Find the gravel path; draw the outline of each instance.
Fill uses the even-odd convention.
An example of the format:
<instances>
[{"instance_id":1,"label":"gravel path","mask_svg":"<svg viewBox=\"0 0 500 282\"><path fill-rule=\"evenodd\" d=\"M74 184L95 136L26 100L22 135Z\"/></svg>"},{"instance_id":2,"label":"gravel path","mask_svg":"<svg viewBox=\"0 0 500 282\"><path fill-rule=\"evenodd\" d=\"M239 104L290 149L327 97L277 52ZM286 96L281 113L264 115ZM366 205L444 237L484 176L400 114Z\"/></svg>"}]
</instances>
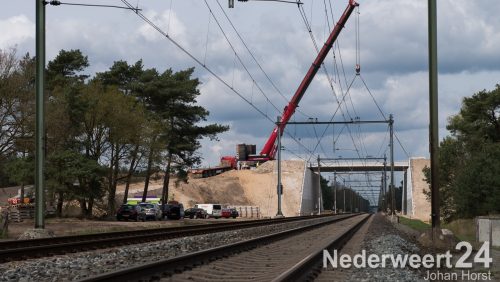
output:
<instances>
[{"instance_id":1,"label":"gravel path","mask_svg":"<svg viewBox=\"0 0 500 282\"><path fill-rule=\"evenodd\" d=\"M285 223L269 226L201 235L133 245L88 252L62 255L25 261L19 261L0 264L0 281L71 281L140 264L168 258L191 252L236 242L301 226L309 225L331 219L329 218L322 218L313 220Z\"/></svg>"}]
</instances>

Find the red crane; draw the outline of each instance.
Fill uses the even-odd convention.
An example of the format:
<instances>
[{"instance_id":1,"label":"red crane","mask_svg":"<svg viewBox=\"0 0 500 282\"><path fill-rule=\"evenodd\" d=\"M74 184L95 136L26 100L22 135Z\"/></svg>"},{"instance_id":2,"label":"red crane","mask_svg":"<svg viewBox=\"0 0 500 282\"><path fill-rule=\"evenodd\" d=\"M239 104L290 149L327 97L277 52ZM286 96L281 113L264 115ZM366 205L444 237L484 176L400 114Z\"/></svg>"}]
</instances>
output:
<instances>
[{"instance_id":1,"label":"red crane","mask_svg":"<svg viewBox=\"0 0 500 282\"><path fill-rule=\"evenodd\" d=\"M349 0L349 3L347 7L332 31L329 37L315 59L289 103L284 109L280 122L280 132L283 134L285 127L297 108L300 101L316 74L333 45L345 24L353 11L359 4L353 0ZM274 159L277 148L276 142L277 136L278 126L276 126L259 155L261 156L249 157L249 160L265 160Z\"/></svg>"}]
</instances>

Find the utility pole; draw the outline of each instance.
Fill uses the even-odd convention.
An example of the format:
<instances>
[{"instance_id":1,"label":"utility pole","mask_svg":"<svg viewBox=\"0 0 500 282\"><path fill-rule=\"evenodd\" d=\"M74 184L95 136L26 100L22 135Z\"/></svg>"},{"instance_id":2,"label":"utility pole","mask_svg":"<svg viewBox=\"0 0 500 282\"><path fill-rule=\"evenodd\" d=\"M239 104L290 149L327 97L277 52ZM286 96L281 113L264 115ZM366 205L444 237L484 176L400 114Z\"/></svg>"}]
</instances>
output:
<instances>
[{"instance_id":1,"label":"utility pole","mask_svg":"<svg viewBox=\"0 0 500 282\"><path fill-rule=\"evenodd\" d=\"M358 193L357 197L358 195L357 201L358 199L357 203L358 207L358 212L361 212L362 210L361 194L359 193Z\"/></svg>"},{"instance_id":2,"label":"utility pole","mask_svg":"<svg viewBox=\"0 0 500 282\"><path fill-rule=\"evenodd\" d=\"M379 197L379 211L383 211L384 209L384 201L383 196L384 192L383 191L383 187L384 183L383 176L381 178L381 183Z\"/></svg>"},{"instance_id":3,"label":"utility pole","mask_svg":"<svg viewBox=\"0 0 500 282\"><path fill-rule=\"evenodd\" d=\"M394 136L393 127L393 122L394 124L393 116L391 113L389 117L390 123L389 121L390 131L390 143L391 173L391 191L390 189L391 197L391 215L395 215L395 210L396 206L395 201L395 197L394 176L394 149L393 134Z\"/></svg>"},{"instance_id":4,"label":"utility pole","mask_svg":"<svg viewBox=\"0 0 500 282\"><path fill-rule=\"evenodd\" d=\"M431 164L431 215L433 232L436 232L440 227L439 193L439 185L438 181L439 177L439 161L438 157L439 141L438 106L438 80L437 57L437 15L436 0L428 0L428 12L429 62L429 102L430 124L430 135L429 141Z\"/></svg>"},{"instance_id":5,"label":"utility pole","mask_svg":"<svg viewBox=\"0 0 500 282\"><path fill-rule=\"evenodd\" d=\"M337 199L336 195L337 191L336 186L336 181L337 177L335 171L334 174L334 212L336 215L337 211Z\"/></svg>"},{"instance_id":6,"label":"utility pole","mask_svg":"<svg viewBox=\"0 0 500 282\"><path fill-rule=\"evenodd\" d=\"M387 211L388 202L387 193L387 169L386 156L384 153L384 162L383 179L383 197L384 205L383 209L386 213Z\"/></svg>"},{"instance_id":7,"label":"utility pole","mask_svg":"<svg viewBox=\"0 0 500 282\"><path fill-rule=\"evenodd\" d=\"M407 192L408 194L407 187L407 169L404 170L403 188L403 195L402 204L403 214L406 215L407 215L408 211L406 210L408 209L407 204Z\"/></svg>"},{"instance_id":8,"label":"utility pole","mask_svg":"<svg viewBox=\"0 0 500 282\"><path fill-rule=\"evenodd\" d=\"M276 216L277 217L283 217L281 206L282 187L281 180L281 129L280 122L281 118L279 115L277 118L277 128L278 132L277 141L277 157L278 155L277 162L277 182L278 210Z\"/></svg>"},{"instance_id":9,"label":"utility pole","mask_svg":"<svg viewBox=\"0 0 500 282\"><path fill-rule=\"evenodd\" d=\"M322 196L321 191L321 179L320 162L320 158L319 154L317 159L318 165L318 215L322 214L321 213L321 200Z\"/></svg>"},{"instance_id":10,"label":"utility pole","mask_svg":"<svg viewBox=\"0 0 500 282\"><path fill-rule=\"evenodd\" d=\"M346 211L345 195L346 186L345 185L345 179L344 179L343 194L343 213L347 212Z\"/></svg>"},{"instance_id":11,"label":"utility pole","mask_svg":"<svg viewBox=\"0 0 500 282\"><path fill-rule=\"evenodd\" d=\"M45 208L44 197L44 166L44 155L45 151L44 138L44 109L45 103L44 99L45 81L45 8L46 4L44 0L36 0L36 76L35 80L36 96L36 105L35 152L35 208L35 229L45 229L44 218L44 212Z\"/></svg>"},{"instance_id":12,"label":"utility pole","mask_svg":"<svg viewBox=\"0 0 500 282\"><path fill-rule=\"evenodd\" d=\"M352 198L353 204L353 212L357 212L357 201L358 203L357 193L354 191L352 192L353 196L353 200Z\"/></svg>"},{"instance_id":13,"label":"utility pole","mask_svg":"<svg viewBox=\"0 0 500 282\"><path fill-rule=\"evenodd\" d=\"M350 187L350 209L351 213L354 212L353 206L354 202L354 193L352 189L352 187Z\"/></svg>"}]
</instances>

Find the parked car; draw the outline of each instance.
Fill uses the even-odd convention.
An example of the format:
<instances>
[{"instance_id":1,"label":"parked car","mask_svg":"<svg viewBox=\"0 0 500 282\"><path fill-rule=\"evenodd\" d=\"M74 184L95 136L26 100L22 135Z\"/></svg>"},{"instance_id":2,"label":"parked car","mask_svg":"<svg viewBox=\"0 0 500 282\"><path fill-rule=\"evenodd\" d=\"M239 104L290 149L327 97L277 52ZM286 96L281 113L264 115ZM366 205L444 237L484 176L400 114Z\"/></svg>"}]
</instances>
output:
<instances>
[{"instance_id":1,"label":"parked car","mask_svg":"<svg viewBox=\"0 0 500 282\"><path fill-rule=\"evenodd\" d=\"M183 204L176 201L171 201L164 205L162 216L163 217L165 217L169 219L180 219L184 217L184 209Z\"/></svg>"},{"instance_id":2,"label":"parked car","mask_svg":"<svg viewBox=\"0 0 500 282\"><path fill-rule=\"evenodd\" d=\"M137 221L139 220L139 212L140 214L142 208L137 205L123 204L118 208L117 212L116 217L118 221L123 220L127 220L129 219Z\"/></svg>"},{"instance_id":3,"label":"parked car","mask_svg":"<svg viewBox=\"0 0 500 282\"><path fill-rule=\"evenodd\" d=\"M239 217L239 212L234 208L230 208L231 213L231 217L234 218Z\"/></svg>"},{"instance_id":4,"label":"parked car","mask_svg":"<svg viewBox=\"0 0 500 282\"><path fill-rule=\"evenodd\" d=\"M224 218L230 218L231 216L231 210L229 209L222 209L221 212L221 217Z\"/></svg>"},{"instance_id":5,"label":"parked car","mask_svg":"<svg viewBox=\"0 0 500 282\"><path fill-rule=\"evenodd\" d=\"M199 208L204 209L209 217L218 218L222 217L221 216L222 206L219 204L197 204L196 203L195 208Z\"/></svg>"},{"instance_id":6,"label":"parked car","mask_svg":"<svg viewBox=\"0 0 500 282\"><path fill-rule=\"evenodd\" d=\"M191 219L202 218L207 218L208 216L205 210L200 208L189 208L184 211L184 215L185 219L186 217Z\"/></svg>"},{"instance_id":7,"label":"parked car","mask_svg":"<svg viewBox=\"0 0 500 282\"><path fill-rule=\"evenodd\" d=\"M139 219L144 221L149 219L156 220L161 220L162 214L161 209L157 204L146 202L142 202L137 205L141 208L141 212L139 214Z\"/></svg>"}]
</instances>

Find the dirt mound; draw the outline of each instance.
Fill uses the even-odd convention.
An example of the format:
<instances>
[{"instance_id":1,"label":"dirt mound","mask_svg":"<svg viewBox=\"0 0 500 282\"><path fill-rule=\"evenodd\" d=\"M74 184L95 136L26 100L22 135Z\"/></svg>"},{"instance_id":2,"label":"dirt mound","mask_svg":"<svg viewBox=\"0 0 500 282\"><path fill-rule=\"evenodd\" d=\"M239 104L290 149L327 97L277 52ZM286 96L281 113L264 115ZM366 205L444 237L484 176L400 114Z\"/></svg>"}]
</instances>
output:
<instances>
[{"instance_id":1,"label":"dirt mound","mask_svg":"<svg viewBox=\"0 0 500 282\"><path fill-rule=\"evenodd\" d=\"M219 175L207 178L199 179L191 179L186 183L181 183L177 186L174 185L174 179L171 183L169 193L169 197L181 202L187 207L190 207L197 203L218 203L228 205L239 205L258 206L263 216L275 216L277 209L277 188L276 161L269 161L252 170L237 170L229 171ZM305 165L303 161L282 161L282 180L284 188L282 203L282 209L285 216L294 216L300 214L300 209L304 171ZM161 179L150 183L149 195L160 195L162 184ZM129 195L134 195L134 193L141 193L143 188L144 183L138 183L131 186ZM123 193L124 186L118 187L118 193Z\"/></svg>"},{"instance_id":2,"label":"dirt mound","mask_svg":"<svg viewBox=\"0 0 500 282\"><path fill-rule=\"evenodd\" d=\"M258 206L263 217L268 217L276 215L277 209L277 166L275 161L268 161L255 169L249 170L232 170L213 177L198 179L189 179L188 183L180 183L175 187L175 179L171 180L169 191L169 198L182 202L186 208L191 207L198 203L217 203L225 205L242 206ZM300 214L303 189L305 163L301 161L282 161L282 181L283 185L282 210L285 216L294 216ZM151 180L149 187L148 195L160 197L162 188L162 179L159 177ZM142 196L144 185L143 181L129 185L129 198ZM0 199L6 200L17 193L17 187L0 188ZM117 205L122 202L125 185L118 185L116 199ZM66 206L65 212L72 215L80 212L78 204Z\"/></svg>"},{"instance_id":3,"label":"dirt mound","mask_svg":"<svg viewBox=\"0 0 500 282\"><path fill-rule=\"evenodd\" d=\"M169 190L169 197L182 202L189 207L197 203L218 203L228 205L249 205L249 200L244 195L244 188L240 183L238 177L230 176L228 172L220 175L203 179L191 179L186 183L181 183L176 188L173 182ZM160 195L161 193L161 188L151 190L151 194Z\"/></svg>"}]
</instances>

